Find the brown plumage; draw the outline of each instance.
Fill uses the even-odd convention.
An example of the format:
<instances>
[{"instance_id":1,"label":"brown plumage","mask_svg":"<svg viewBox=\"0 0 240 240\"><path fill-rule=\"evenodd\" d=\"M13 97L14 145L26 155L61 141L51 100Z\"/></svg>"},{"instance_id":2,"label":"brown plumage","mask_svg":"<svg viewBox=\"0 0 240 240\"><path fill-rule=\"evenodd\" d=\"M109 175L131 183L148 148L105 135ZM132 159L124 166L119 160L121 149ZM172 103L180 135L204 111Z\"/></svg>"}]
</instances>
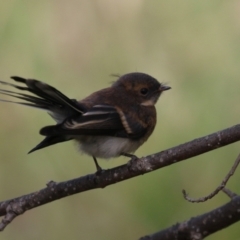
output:
<instances>
[{"instance_id":1,"label":"brown plumage","mask_svg":"<svg viewBox=\"0 0 240 240\"><path fill-rule=\"evenodd\" d=\"M12 77L12 79L24 85L22 86L0 81L0 83L22 90L20 93L3 89L0 89L0 94L11 96L26 101L24 102L14 102L20 104L42 109L46 110L55 120L58 124L51 126L43 127L39 133L47 137L35 147L30 152L61 142L73 139L77 141L81 150L93 157L98 168L99 167L96 161L96 157L105 158L115 157L127 153L133 153L147 140L154 130L156 123L156 113L155 104L163 91L171 88L160 83L154 78L144 73L129 73L121 77L109 87L93 93L84 99L79 101L70 99L56 89L42 82L36 80L17 77ZM24 91L35 95L24 94ZM7 100L0 101L12 102Z\"/></svg>"}]
</instances>

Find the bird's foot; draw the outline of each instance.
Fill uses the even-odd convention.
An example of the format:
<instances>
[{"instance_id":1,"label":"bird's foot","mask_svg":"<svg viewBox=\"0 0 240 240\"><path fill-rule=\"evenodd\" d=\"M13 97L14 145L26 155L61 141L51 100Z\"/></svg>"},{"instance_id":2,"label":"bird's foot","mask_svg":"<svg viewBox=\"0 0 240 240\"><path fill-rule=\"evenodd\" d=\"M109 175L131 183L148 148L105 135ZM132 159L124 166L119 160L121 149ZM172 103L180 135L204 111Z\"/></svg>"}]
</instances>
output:
<instances>
[{"instance_id":1,"label":"bird's foot","mask_svg":"<svg viewBox=\"0 0 240 240\"><path fill-rule=\"evenodd\" d=\"M132 158L128 161L127 166L129 170L130 171L134 171L134 167L133 167L136 162L136 160L137 162L139 158L135 155L127 153L122 153L121 155Z\"/></svg>"}]
</instances>

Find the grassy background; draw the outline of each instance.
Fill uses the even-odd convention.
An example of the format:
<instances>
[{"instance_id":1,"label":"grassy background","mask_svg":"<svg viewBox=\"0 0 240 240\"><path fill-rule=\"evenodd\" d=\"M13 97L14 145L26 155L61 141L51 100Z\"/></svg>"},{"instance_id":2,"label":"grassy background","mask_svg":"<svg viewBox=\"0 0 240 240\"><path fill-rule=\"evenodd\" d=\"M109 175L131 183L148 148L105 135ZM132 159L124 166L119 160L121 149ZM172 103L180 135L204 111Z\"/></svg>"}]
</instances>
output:
<instances>
[{"instance_id":1,"label":"grassy background","mask_svg":"<svg viewBox=\"0 0 240 240\"><path fill-rule=\"evenodd\" d=\"M157 104L158 116L158 125L148 142L135 153L139 156L150 154L239 123L240 55L240 1L191 1L147 1L135 0L112 1L108 0L84 1L70 0L48 1L10 0L1 2L0 17L0 80L8 80L11 75L40 79L56 87L70 97L81 99L94 91L107 86L114 79L109 75L113 73L122 74L134 71L145 72L170 85L173 89L165 93ZM40 239L113 239L117 240L137 238L203 213L226 203L229 199L222 192L212 200L201 204L191 204L182 199L181 189L186 189L193 198L206 195L219 184L239 153L239 143L229 146L143 176L114 185L102 190L95 190L63 199L32 210L19 217L1 233L1 239ZM0 103L0 199L4 200L23 195L42 188L48 180L62 181L90 173L94 171L94 166L91 158L85 155L79 155L73 143L60 144L29 155L26 153L43 138L38 134L40 127L54 123L47 114L20 106ZM239 224L235 224L227 229L209 237L210 240L228 239L239 239ZM120 158L110 161L100 161L101 167L108 168L125 163L127 158ZM228 185L232 190L239 193L239 170Z\"/></svg>"}]
</instances>

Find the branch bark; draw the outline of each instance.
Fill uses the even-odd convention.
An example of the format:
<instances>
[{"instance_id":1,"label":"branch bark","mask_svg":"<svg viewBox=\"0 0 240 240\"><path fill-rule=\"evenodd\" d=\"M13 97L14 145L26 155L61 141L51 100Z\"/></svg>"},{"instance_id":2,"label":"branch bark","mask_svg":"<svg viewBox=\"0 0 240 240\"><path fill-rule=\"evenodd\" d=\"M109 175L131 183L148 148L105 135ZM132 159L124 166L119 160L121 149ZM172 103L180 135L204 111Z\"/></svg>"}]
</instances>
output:
<instances>
[{"instance_id":1,"label":"branch bark","mask_svg":"<svg viewBox=\"0 0 240 240\"><path fill-rule=\"evenodd\" d=\"M140 158L132 159L126 164L118 167L103 171L100 175L96 174L91 174L67 181L58 183L52 182L48 183L46 188L40 190L20 197L0 202L0 216L4 216L0 225L0 230L3 230L14 218L28 210L59 199L78 193L98 188L103 188L109 185L129 179L167 166L207 152L227 145L240 140L240 124L223 130L191 141L155 154Z\"/></svg>"},{"instance_id":2,"label":"branch bark","mask_svg":"<svg viewBox=\"0 0 240 240\"><path fill-rule=\"evenodd\" d=\"M174 239L181 240L200 240L222 229L227 227L236 222L240 220L240 196L236 196L231 199L231 201L224 205L200 216L194 217L187 221L180 223L178 223L169 228L147 236L140 238L140 240L170 240Z\"/></svg>"}]
</instances>

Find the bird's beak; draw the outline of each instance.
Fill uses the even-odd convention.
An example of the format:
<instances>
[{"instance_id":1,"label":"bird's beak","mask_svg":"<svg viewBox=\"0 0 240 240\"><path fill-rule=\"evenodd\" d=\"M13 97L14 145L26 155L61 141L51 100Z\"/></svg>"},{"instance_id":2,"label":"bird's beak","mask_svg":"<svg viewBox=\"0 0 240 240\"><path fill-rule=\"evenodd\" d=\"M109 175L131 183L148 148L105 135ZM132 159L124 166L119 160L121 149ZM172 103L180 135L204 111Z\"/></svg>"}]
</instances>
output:
<instances>
[{"instance_id":1,"label":"bird's beak","mask_svg":"<svg viewBox=\"0 0 240 240\"><path fill-rule=\"evenodd\" d=\"M165 91L171 89L171 87L165 85L161 85L159 89L161 91Z\"/></svg>"}]
</instances>

